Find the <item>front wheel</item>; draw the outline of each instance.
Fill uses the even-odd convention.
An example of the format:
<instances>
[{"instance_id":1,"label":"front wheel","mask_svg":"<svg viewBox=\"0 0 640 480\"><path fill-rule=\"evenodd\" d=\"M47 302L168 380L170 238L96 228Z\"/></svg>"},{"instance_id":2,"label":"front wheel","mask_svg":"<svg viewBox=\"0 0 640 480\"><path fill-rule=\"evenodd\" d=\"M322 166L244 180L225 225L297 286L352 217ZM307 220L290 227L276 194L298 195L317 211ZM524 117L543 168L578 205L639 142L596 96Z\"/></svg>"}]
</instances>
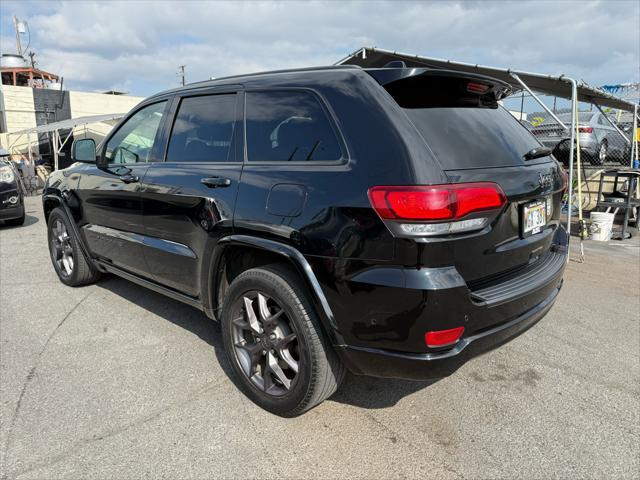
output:
<instances>
[{"instance_id":1,"label":"front wheel","mask_svg":"<svg viewBox=\"0 0 640 480\"><path fill-rule=\"evenodd\" d=\"M221 318L221 324L226 354L239 387L254 403L275 414L285 417L297 416L317 405L334 393L344 378L345 369L323 333L319 320L306 294L305 289L298 276L283 265L271 265L245 271L231 283L225 297Z\"/></svg>"},{"instance_id":2,"label":"front wheel","mask_svg":"<svg viewBox=\"0 0 640 480\"><path fill-rule=\"evenodd\" d=\"M50 255L54 268L60 280L65 284L71 286L79 286L89 284L95 282L100 276L100 272L96 271L87 261L74 234L68 219L65 213L60 208L56 208L50 214L48 220L48 236Z\"/></svg>"}]
</instances>

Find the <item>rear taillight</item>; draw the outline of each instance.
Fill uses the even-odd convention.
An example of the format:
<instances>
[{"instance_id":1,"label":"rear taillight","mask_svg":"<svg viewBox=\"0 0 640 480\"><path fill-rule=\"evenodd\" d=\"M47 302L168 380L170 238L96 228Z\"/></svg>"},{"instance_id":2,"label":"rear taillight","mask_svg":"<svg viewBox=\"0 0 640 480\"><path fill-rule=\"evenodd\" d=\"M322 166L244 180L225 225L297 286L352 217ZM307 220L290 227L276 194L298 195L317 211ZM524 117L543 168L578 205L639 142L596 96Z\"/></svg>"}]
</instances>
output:
<instances>
[{"instance_id":1,"label":"rear taillight","mask_svg":"<svg viewBox=\"0 0 640 480\"><path fill-rule=\"evenodd\" d=\"M370 188L368 192L371 204L380 216L385 219L434 221L459 219L473 212L501 209L505 203L506 198L502 190L496 183L484 183L452 184L429 186L379 186Z\"/></svg>"},{"instance_id":2,"label":"rear taillight","mask_svg":"<svg viewBox=\"0 0 640 480\"><path fill-rule=\"evenodd\" d=\"M429 235L439 235L481 229L488 223L489 217L474 215L470 218L464 217L483 212L495 212L502 209L506 202L506 196L498 184L487 182L451 184L428 186L377 186L369 189L368 194L372 206L383 220L391 221L400 228L398 233L412 236Z\"/></svg>"},{"instance_id":3,"label":"rear taillight","mask_svg":"<svg viewBox=\"0 0 640 480\"><path fill-rule=\"evenodd\" d=\"M580 126L578 129L579 133L592 133L594 128L585 126Z\"/></svg>"},{"instance_id":4,"label":"rear taillight","mask_svg":"<svg viewBox=\"0 0 640 480\"><path fill-rule=\"evenodd\" d=\"M464 326L451 329L427 332L425 335L425 343L427 347L443 347L452 345L458 342L464 332Z\"/></svg>"}]
</instances>

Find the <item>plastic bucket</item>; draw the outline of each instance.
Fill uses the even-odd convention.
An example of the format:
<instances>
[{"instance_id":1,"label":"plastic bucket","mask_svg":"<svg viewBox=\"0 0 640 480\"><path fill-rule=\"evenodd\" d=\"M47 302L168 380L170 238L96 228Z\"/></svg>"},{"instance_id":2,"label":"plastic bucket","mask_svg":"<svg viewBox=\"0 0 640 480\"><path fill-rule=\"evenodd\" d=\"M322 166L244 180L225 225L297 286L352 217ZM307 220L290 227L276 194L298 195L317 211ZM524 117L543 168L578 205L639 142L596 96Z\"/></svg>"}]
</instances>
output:
<instances>
[{"instance_id":1,"label":"plastic bucket","mask_svg":"<svg viewBox=\"0 0 640 480\"><path fill-rule=\"evenodd\" d=\"M590 229L591 239L598 241L608 241L611 237L613 224L615 215L612 213L596 212L592 212L590 216L591 222Z\"/></svg>"}]
</instances>

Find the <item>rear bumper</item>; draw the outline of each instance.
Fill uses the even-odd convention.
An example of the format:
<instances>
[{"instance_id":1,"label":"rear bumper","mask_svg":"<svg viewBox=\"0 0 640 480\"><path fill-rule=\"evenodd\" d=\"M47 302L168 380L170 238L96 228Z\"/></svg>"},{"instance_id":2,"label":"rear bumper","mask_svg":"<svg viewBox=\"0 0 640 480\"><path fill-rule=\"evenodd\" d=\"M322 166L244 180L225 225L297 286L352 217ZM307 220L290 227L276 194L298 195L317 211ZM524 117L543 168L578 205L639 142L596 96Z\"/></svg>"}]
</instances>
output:
<instances>
[{"instance_id":1,"label":"rear bumper","mask_svg":"<svg viewBox=\"0 0 640 480\"><path fill-rule=\"evenodd\" d=\"M570 139L568 138L560 139L552 137L538 139L543 145L556 151L554 153L568 154L570 147ZM583 139L581 134L580 143L581 152L591 155L597 154L599 150L599 146L598 141L591 137Z\"/></svg>"},{"instance_id":2,"label":"rear bumper","mask_svg":"<svg viewBox=\"0 0 640 480\"><path fill-rule=\"evenodd\" d=\"M340 355L347 368L356 374L380 377L401 378L415 380L437 379L450 375L472 358L492 350L508 342L528 330L546 315L555 301L560 290L561 284L541 303L518 317L506 323L477 334L464 338L453 348L442 353L412 354L370 348L345 346L339 348Z\"/></svg>"},{"instance_id":3,"label":"rear bumper","mask_svg":"<svg viewBox=\"0 0 640 480\"><path fill-rule=\"evenodd\" d=\"M368 290L375 295L368 297L370 303L385 301L387 291L393 292L393 303L386 302L386 307L395 310L384 318L380 310L372 306L373 313L353 323L345 343L336 347L343 361L353 373L373 376L412 379L434 379L450 375L470 359L500 346L526 331L546 315L561 289L568 251L568 236L562 227L558 227L553 234L553 241L547 254L523 268L476 285L465 284L454 269L421 269L421 275L412 286L406 283L402 288L369 285ZM424 336L427 331L450 329L465 326L465 333L458 343L445 349L430 349L425 346ZM357 277L361 281L375 282L377 278L368 273L366 278ZM391 280L391 269L384 269L385 282Z\"/></svg>"}]
</instances>

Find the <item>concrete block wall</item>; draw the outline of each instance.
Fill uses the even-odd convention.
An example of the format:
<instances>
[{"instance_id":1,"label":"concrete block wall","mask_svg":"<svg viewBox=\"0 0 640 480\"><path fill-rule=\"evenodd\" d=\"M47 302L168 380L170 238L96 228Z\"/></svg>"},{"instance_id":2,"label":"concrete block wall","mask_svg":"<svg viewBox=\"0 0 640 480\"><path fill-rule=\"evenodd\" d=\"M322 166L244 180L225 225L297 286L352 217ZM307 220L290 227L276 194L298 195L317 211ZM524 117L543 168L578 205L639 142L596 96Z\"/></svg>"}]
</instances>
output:
<instances>
[{"instance_id":1,"label":"concrete block wall","mask_svg":"<svg viewBox=\"0 0 640 480\"><path fill-rule=\"evenodd\" d=\"M5 128L10 132L31 128L37 126L34 103L33 89L28 87L22 87L10 85L0 85L1 100L0 105L0 115L3 116ZM0 143L3 148L10 148L10 142L16 141L16 137L10 138L4 133L0 135ZM17 144L26 145L27 136L24 136L17 140ZM34 152L38 152L36 145ZM33 138L35 141L35 134Z\"/></svg>"}]
</instances>

